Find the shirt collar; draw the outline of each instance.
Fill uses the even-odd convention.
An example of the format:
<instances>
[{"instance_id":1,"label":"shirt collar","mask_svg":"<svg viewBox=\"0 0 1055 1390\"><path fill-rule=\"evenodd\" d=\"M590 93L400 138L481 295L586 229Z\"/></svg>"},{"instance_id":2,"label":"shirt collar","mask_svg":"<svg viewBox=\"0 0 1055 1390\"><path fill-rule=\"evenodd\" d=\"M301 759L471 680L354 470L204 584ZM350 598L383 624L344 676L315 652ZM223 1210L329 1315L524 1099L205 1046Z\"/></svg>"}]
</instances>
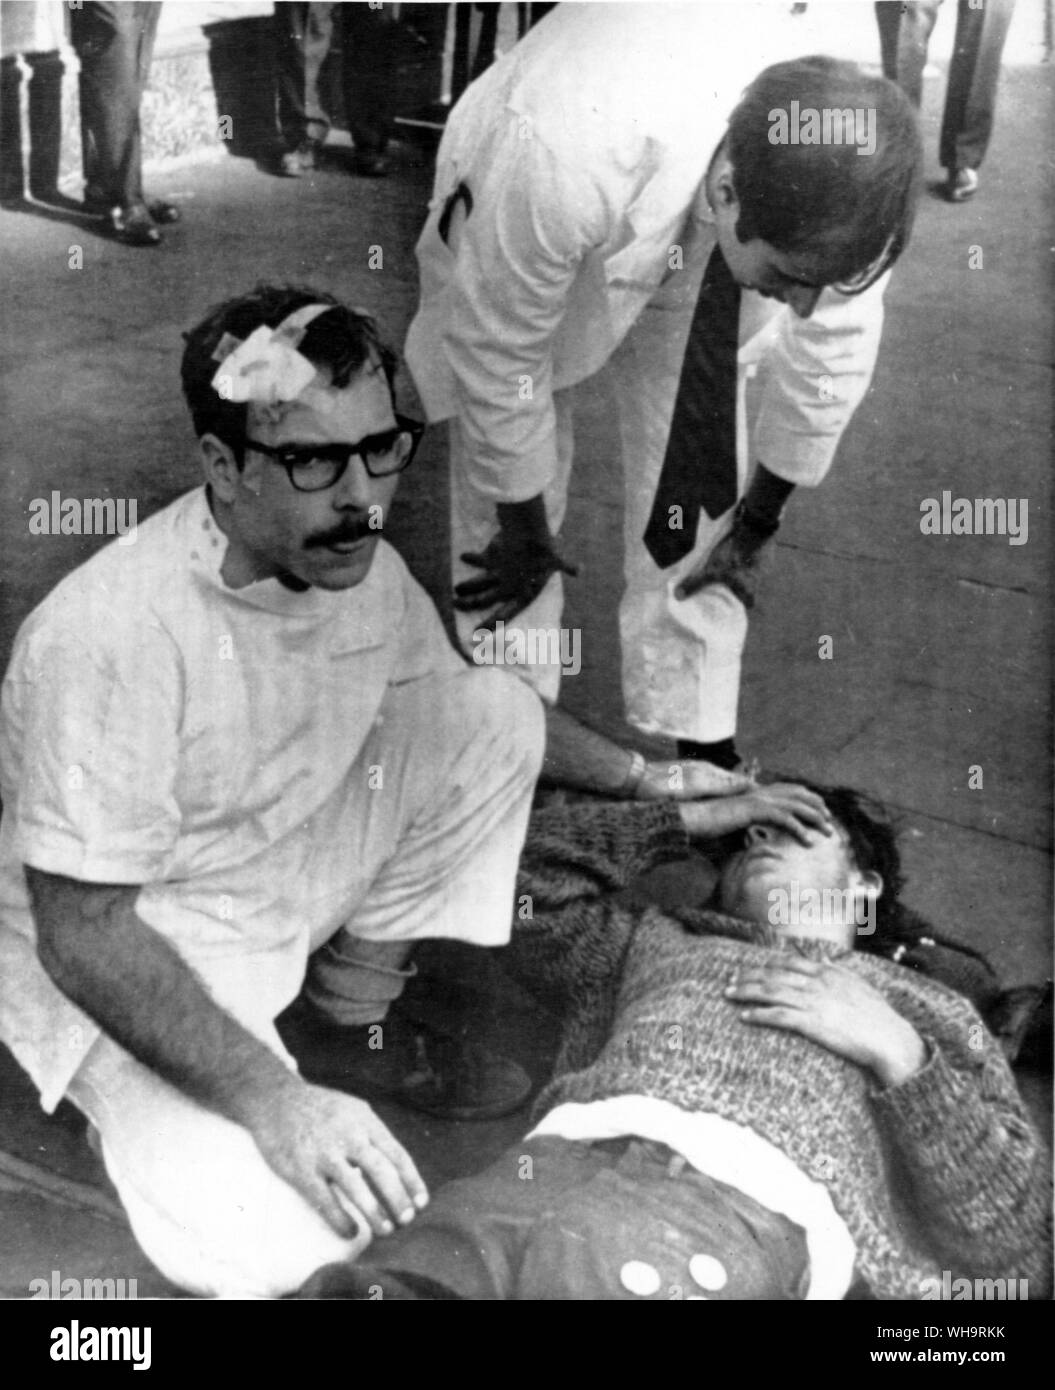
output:
<instances>
[{"instance_id":1,"label":"shirt collar","mask_svg":"<svg viewBox=\"0 0 1055 1390\"><path fill-rule=\"evenodd\" d=\"M188 515L189 558L194 569L210 586L221 591L226 601L281 617L332 620L331 651L352 651L385 644L390 630L400 622L404 600L402 589L390 572L383 542L376 550L370 571L362 583L349 590L329 591L314 587L301 591L291 589L272 576L235 589L224 581L222 569L229 541L213 517L204 485L192 499Z\"/></svg>"}]
</instances>

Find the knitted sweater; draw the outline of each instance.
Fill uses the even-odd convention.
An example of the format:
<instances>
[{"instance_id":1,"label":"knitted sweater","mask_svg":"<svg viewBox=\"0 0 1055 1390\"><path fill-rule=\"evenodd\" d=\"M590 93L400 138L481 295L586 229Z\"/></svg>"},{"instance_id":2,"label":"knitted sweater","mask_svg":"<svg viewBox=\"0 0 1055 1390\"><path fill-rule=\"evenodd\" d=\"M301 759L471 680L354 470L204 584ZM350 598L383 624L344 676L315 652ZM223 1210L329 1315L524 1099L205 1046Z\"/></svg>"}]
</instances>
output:
<instances>
[{"instance_id":1,"label":"knitted sweater","mask_svg":"<svg viewBox=\"0 0 1055 1390\"><path fill-rule=\"evenodd\" d=\"M790 936L709 910L688 908L673 914L616 897L635 877L662 862L684 857L690 848L675 808L665 803L642 805L556 798L536 808L521 864L518 892L531 900L516 926L507 961L523 981L565 1017L555 1074L536 1102L536 1117L565 1102L589 1102L618 1095L647 1095L748 1126L783 1152L808 1176L823 1181L856 1243L858 1272L877 1298L919 1299L923 1282L950 1270L954 1278L1028 1278L1030 1297L1044 1296L1050 1280L1050 1161L1024 1106L1002 1052L969 1002L943 985L884 959L827 943ZM868 981L922 1035L930 1055L921 1070L899 1086L884 1090L870 1072L794 1032L744 1024L723 992L735 970L789 949L815 960L836 959Z\"/></svg>"}]
</instances>

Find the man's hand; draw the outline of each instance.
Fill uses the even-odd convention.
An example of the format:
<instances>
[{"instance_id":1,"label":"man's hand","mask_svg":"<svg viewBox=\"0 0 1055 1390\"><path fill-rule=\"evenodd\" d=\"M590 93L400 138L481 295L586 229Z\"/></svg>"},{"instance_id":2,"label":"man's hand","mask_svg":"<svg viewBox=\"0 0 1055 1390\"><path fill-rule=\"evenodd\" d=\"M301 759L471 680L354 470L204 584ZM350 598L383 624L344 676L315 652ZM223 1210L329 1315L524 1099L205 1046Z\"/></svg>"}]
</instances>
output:
<instances>
[{"instance_id":1,"label":"man's hand","mask_svg":"<svg viewBox=\"0 0 1055 1390\"><path fill-rule=\"evenodd\" d=\"M468 552L460 557L463 562L485 571L480 577L463 581L455 587L454 609L467 612L485 609L496 609L478 626L493 631L498 621L509 621L535 600L553 573L577 574L577 568L564 561L556 549L556 543L549 530L541 494L525 502L498 505L499 531L483 552Z\"/></svg>"},{"instance_id":2,"label":"man's hand","mask_svg":"<svg viewBox=\"0 0 1055 1390\"><path fill-rule=\"evenodd\" d=\"M717 838L743 830L754 824L765 824L786 832L804 844L810 844L810 834L818 831L831 835L835 828L822 798L805 787L794 784L775 783L764 786L752 786L750 790L711 801L681 803L678 810L689 837L704 839Z\"/></svg>"},{"instance_id":3,"label":"man's hand","mask_svg":"<svg viewBox=\"0 0 1055 1390\"><path fill-rule=\"evenodd\" d=\"M873 986L845 966L834 962L819 963L785 953L774 953L764 965L741 969L725 992L727 998L745 1006L739 1013L744 1023L792 1030L873 1073L884 1087L898 1086L924 1066L928 1052L922 1038Z\"/></svg>"},{"instance_id":4,"label":"man's hand","mask_svg":"<svg viewBox=\"0 0 1055 1390\"><path fill-rule=\"evenodd\" d=\"M361 1213L377 1236L391 1234L395 1223L406 1225L428 1201L427 1189L408 1154L365 1102L303 1081L291 1075L248 1126L257 1145L270 1167L308 1201L340 1236L351 1237L359 1229L348 1209L349 1205Z\"/></svg>"},{"instance_id":5,"label":"man's hand","mask_svg":"<svg viewBox=\"0 0 1055 1390\"><path fill-rule=\"evenodd\" d=\"M711 763L696 759L649 761L635 794L635 799L644 800L670 799L680 801L708 797L729 797L756 789L756 784L749 774L722 769Z\"/></svg>"},{"instance_id":6,"label":"man's hand","mask_svg":"<svg viewBox=\"0 0 1055 1390\"><path fill-rule=\"evenodd\" d=\"M342 1203L355 1207L379 1235L393 1229L383 1207L398 1221L408 1221L427 1200L427 1190L410 1158L364 1102L305 1083L259 1040L219 1006L171 943L135 915L138 886L83 883L26 866L42 964L59 988L143 1064L191 1098L247 1129L271 1168L302 1195L344 1237L358 1229Z\"/></svg>"},{"instance_id":7,"label":"man's hand","mask_svg":"<svg viewBox=\"0 0 1055 1390\"><path fill-rule=\"evenodd\" d=\"M724 584L749 611L753 607L760 578L759 558L764 542L748 531L735 528L717 544L704 561L692 569L674 590L676 599L687 599L709 584Z\"/></svg>"}]
</instances>

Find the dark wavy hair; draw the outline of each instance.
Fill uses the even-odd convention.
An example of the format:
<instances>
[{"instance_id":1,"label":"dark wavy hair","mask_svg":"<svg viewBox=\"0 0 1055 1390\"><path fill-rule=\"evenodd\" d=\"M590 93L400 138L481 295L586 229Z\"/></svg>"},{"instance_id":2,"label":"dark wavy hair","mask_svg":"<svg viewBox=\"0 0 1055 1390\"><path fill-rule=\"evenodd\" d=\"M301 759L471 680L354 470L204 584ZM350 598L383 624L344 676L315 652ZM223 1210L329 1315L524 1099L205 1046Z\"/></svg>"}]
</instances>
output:
<instances>
[{"instance_id":1,"label":"dark wavy hair","mask_svg":"<svg viewBox=\"0 0 1055 1390\"><path fill-rule=\"evenodd\" d=\"M316 367L328 369L336 386L341 389L367 362L380 361L392 393L397 361L395 353L382 341L374 318L343 305L332 295L306 287L259 284L248 293L216 305L197 326L184 335L185 346L181 366L182 385L197 436L213 434L232 449L240 466L247 429L247 405L223 399L211 384L219 364L214 355L225 334L242 341L261 325L274 328L299 309L312 304L325 304L331 307L310 322L297 349Z\"/></svg>"},{"instance_id":2,"label":"dark wavy hair","mask_svg":"<svg viewBox=\"0 0 1055 1390\"><path fill-rule=\"evenodd\" d=\"M899 845L898 823L878 800L855 789L842 786L827 786L804 779L788 778L820 795L832 816L846 832L853 861L861 872L876 872L883 879L883 889L876 902L875 932L857 935L855 949L881 956L940 980L971 998L983 1011L998 991L998 980L987 957L953 937L935 929L923 916L900 901L905 882Z\"/></svg>"},{"instance_id":3,"label":"dark wavy hair","mask_svg":"<svg viewBox=\"0 0 1055 1390\"><path fill-rule=\"evenodd\" d=\"M905 919L907 911L899 899L905 884L898 840L898 828L886 809L875 799L855 789L843 786L826 786L801 779L793 779L822 798L832 817L846 833L852 860L862 873L876 872L882 879L883 888L876 902L875 932L860 937L860 948L888 955L892 953L886 946L902 943L907 925Z\"/></svg>"},{"instance_id":4,"label":"dark wavy hair","mask_svg":"<svg viewBox=\"0 0 1055 1390\"><path fill-rule=\"evenodd\" d=\"M831 280L853 293L865 288L893 264L908 243L921 183L922 151L916 113L908 97L892 80L866 74L853 63L818 55L776 64L763 70L746 90L730 119L727 141L740 213L736 230L741 242L760 238L785 253L807 252L823 255ZM875 114L876 149L862 156L856 143L774 143L770 138L774 113L790 113L794 101L800 109L838 113L863 109Z\"/></svg>"}]
</instances>

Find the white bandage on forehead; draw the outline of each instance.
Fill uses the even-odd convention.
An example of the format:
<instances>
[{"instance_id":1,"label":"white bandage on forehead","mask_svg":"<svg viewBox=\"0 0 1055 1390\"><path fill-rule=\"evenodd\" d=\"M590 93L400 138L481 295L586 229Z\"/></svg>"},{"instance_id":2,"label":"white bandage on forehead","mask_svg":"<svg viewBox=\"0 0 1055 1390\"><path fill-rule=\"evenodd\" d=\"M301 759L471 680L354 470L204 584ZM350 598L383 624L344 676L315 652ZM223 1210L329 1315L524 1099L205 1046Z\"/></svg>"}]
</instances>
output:
<instances>
[{"instance_id":1,"label":"white bandage on forehead","mask_svg":"<svg viewBox=\"0 0 1055 1390\"><path fill-rule=\"evenodd\" d=\"M316 376L316 368L297 350L310 323L335 306L326 304L309 304L292 313L274 329L261 325L242 341L225 334L213 355L220 364L210 384L221 398L236 403L250 403L271 406L297 399Z\"/></svg>"}]
</instances>

